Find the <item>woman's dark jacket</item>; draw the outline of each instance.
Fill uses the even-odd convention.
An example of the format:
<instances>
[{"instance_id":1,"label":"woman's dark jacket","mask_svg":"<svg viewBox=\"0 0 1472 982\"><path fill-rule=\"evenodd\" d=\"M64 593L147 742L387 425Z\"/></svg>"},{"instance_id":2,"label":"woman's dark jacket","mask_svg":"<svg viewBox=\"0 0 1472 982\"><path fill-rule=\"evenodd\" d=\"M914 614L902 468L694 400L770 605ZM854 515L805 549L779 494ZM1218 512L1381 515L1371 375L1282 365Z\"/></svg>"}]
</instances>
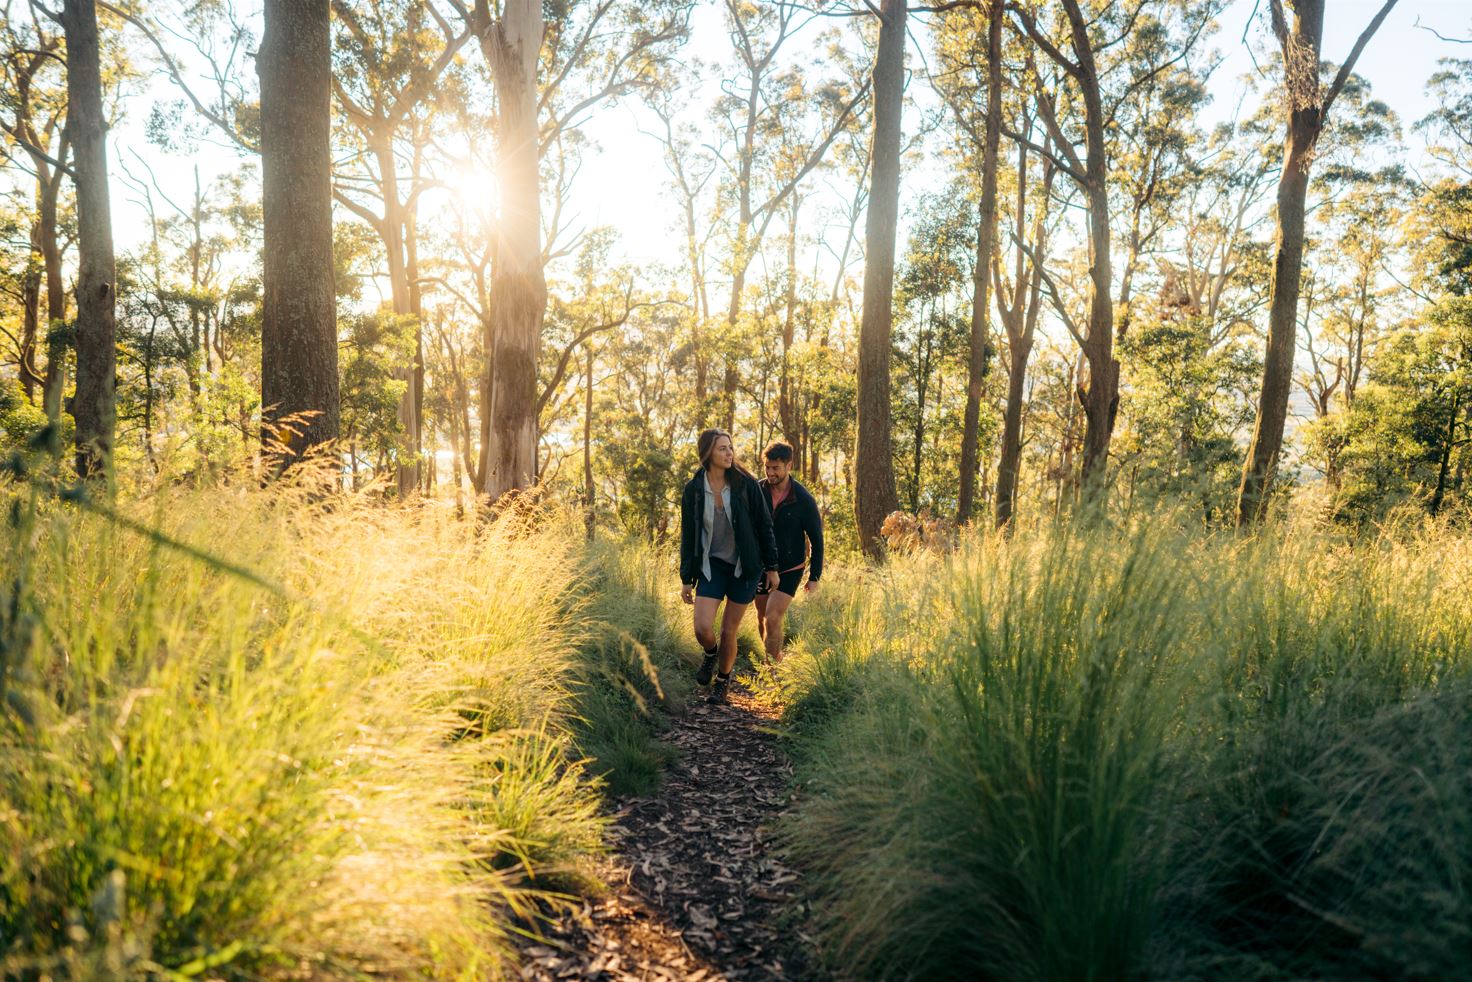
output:
<instances>
[{"instance_id":1,"label":"woman's dark jacket","mask_svg":"<svg viewBox=\"0 0 1472 982\"><path fill-rule=\"evenodd\" d=\"M758 480L731 469L726 476L731 492L730 518L743 574L748 578L757 576L760 570L777 570L778 555L768 497ZM681 502L681 533L680 574L682 583L695 583L704 565L704 550L707 544L702 541L706 488L703 470L698 470L683 490Z\"/></svg>"},{"instance_id":2,"label":"woman's dark jacket","mask_svg":"<svg viewBox=\"0 0 1472 982\"><path fill-rule=\"evenodd\" d=\"M790 478L791 492L776 509L773 517L774 533L777 545L780 571L787 571L810 561L809 580L815 582L821 579L824 561L824 541L821 515L816 501L807 489L795 479ZM770 502L769 489L764 482L762 489ZM809 560L805 537L811 544L811 556Z\"/></svg>"}]
</instances>

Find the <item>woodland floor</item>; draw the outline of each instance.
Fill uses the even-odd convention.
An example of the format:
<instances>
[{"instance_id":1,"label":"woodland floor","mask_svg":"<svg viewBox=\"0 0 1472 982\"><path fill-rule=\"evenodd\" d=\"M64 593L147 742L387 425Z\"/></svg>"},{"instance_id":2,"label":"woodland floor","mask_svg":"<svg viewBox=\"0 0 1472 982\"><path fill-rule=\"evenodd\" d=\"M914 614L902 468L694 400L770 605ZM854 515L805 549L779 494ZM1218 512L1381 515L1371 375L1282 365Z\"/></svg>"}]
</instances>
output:
<instances>
[{"instance_id":1,"label":"woodland floor","mask_svg":"<svg viewBox=\"0 0 1472 982\"><path fill-rule=\"evenodd\" d=\"M717 979L743 980L808 979L822 976L810 942L800 928L804 912L795 898L798 874L776 858L773 839L776 822L791 802L791 767L777 745L775 710L759 703L736 683L729 706L708 706L702 693L662 736L678 753L656 795L612 801L611 854L600 871L610 890L544 931L545 942L523 942L522 979L669 980L700 982Z\"/></svg>"}]
</instances>

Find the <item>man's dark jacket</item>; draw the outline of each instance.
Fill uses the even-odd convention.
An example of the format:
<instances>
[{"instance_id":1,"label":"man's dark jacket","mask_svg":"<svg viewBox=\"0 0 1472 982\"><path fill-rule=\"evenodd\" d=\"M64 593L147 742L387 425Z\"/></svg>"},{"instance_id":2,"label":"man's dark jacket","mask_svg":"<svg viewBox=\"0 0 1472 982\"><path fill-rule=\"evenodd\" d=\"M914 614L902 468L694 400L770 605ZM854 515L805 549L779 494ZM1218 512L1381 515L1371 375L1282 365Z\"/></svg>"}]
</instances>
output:
<instances>
[{"instance_id":1,"label":"man's dark jacket","mask_svg":"<svg viewBox=\"0 0 1472 982\"><path fill-rule=\"evenodd\" d=\"M730 518L743 574L749 579L763 570L777 570L778 554L768 496L757 480L732 469L726 472L731 494ZM695 583L702 569L706 544L702 542L706 487L703 470L697 470L682 492L680 571L681 583Z\"/></svg>"},{"instance_id":2,"label":"man's dark jacket","mask_svg":"<svg viewBox=\"0 0 1472 982\"><path fill-rule=\"evenodd\" d=\"M778 553L778 571L787 571L809 561L809 581L817 582L823 573L824 549L822 521L817 502L808 490L796 480L789 477L791 489L788 495L776 509L773 518L774 532ZM763 481L764 496L770 504L769 486ZM811 542L812 550L809 560L804 537Z\"/></svg>"}]
</instances>

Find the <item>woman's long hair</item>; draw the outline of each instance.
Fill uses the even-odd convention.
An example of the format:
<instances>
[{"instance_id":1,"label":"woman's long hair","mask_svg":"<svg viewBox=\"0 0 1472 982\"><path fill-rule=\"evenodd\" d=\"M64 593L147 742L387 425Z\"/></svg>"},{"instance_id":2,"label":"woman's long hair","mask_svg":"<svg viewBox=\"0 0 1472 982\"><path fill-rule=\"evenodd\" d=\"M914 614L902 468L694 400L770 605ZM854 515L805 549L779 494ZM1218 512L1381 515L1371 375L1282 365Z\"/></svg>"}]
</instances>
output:
<instances>
[{"instance_id":1,"label":"woman's long hair","mask_svg":"<svg viewBox=\"0 0 1472 982\"><path fill-rule=\"evenodd\" d=\"M733 452L733 465L728 470L728 475L733 472L747 479L756 480L754 476L743 466L735 456L735 443L729 432L718 428L711 428L703 431L699 434L697 441L697 450L701 471L708 469L711 455L719 438L724 437L731 441Z\"/></svg>"}]
</instances>

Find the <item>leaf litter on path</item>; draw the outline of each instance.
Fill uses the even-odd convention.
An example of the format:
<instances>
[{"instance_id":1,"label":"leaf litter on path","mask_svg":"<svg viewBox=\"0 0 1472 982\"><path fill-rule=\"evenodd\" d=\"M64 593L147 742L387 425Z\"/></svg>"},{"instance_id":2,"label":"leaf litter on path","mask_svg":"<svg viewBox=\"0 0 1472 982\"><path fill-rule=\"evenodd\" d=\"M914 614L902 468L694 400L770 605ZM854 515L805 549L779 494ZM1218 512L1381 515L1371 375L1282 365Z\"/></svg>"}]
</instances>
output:
<instances>
[{"instance_id":1,"label":"leaf litter on path","mask_svg":"<svg viewBox=\"0 0 1472 982\"><path fill-rule=\"evenodd\" d=\"M730 705L692 704L663 737L679 754L657 795L614 802L611 831L612 853L600 870L610 891L544 928L542 941L523 941L521 977L527 980L590 979L613 982L814 979L823 975L809 942L790 927L799 876L774 855L773 830L790 799L791 766L777 748L777 711L757 702L742 688L733 685Z\"/></svg>"}]
</instances>

